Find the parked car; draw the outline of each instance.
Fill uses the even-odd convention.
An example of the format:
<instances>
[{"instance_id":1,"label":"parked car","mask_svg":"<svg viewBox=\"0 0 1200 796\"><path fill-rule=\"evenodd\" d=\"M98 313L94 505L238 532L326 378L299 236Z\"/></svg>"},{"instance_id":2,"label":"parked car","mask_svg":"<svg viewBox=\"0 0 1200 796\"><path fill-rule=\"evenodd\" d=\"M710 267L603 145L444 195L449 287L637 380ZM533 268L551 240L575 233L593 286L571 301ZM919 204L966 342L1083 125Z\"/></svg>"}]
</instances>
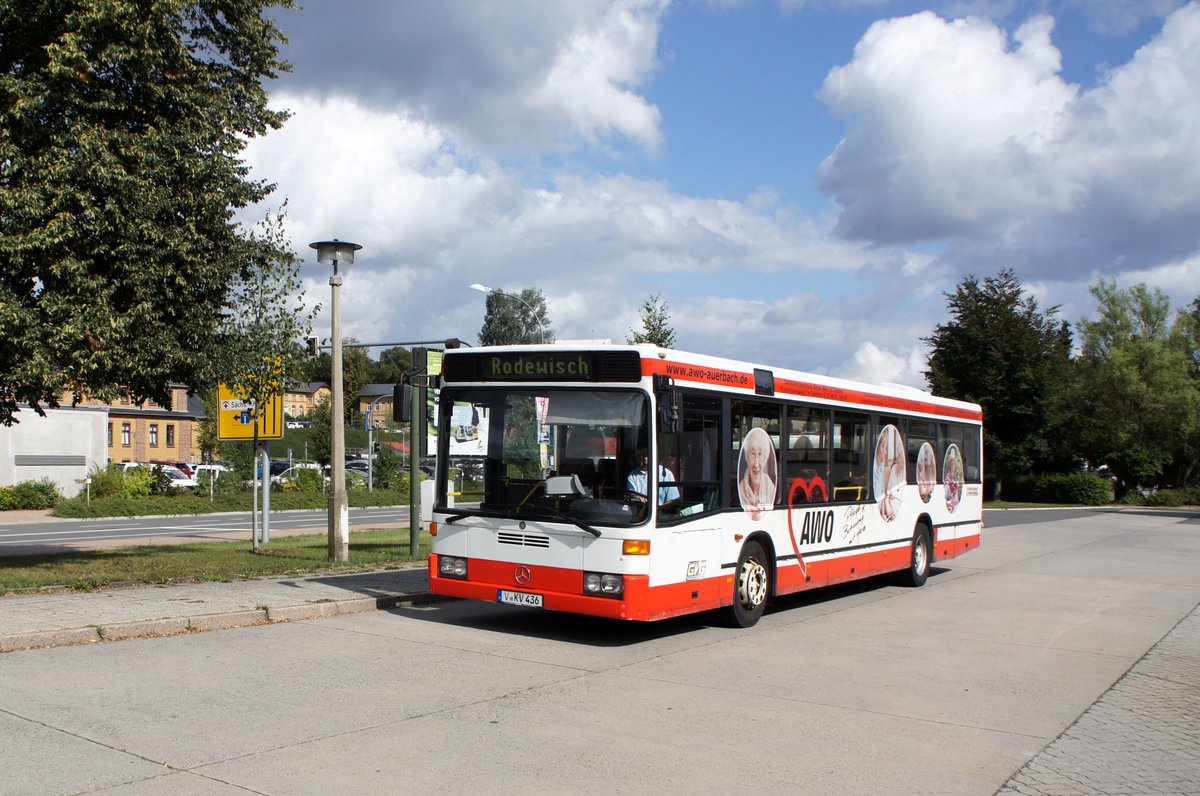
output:
<instances>
[{"instance_id":1,"label":"parked car","mask_svg":"<svg viewBox=\"0 0 1200 796\"><path fill-rule=\"evenodd\" d=\"M161 465L161 471L170 479L170 486L173 488L180 488L197 487L198 483L196 479L186 474L178 468L168 465Z\"/></svg>"},{"instance_id":2,"label":"parked car","mask_svg":"<svg viewBox=\"0 0 1200 796\"><path fill-rule=\"evenodd\" d=\"M214 481L219 480L221 473L227 472L231 472L232 468L224 464L196 464L192 477L199 481L206 477L210 477Z\"/></svg>"},{"instance_id":3,"label":"parked car","mask_svg":"<svg viewBox=\"0 0 1200 796\"><path fill-rule=\"evenodd\" d=\"M175 488L185 488L198 486L198 482L178 468L168 464L152 463L125 462L121 464L125 471L141 468L147 468L152 471L157 468L170 479L170 487Z\"/></svg>"},{"instance_id":4,"label":"parked car","mask_svg":"<svg viewBox=\"0 0 1200 796\"><path fill-rule=\"evenodd\" d=\"M306 462L299 462L288 468L285 460L283 470L276 474L274 471L275 462L272 462L272 473L271 480L273 484L278 484L296 479L302 470L321 470L322 468L319 464Z\"/></svg>"},{"instance_id":5,"label":"parked car","mask_svg":"<svg viewBox=\"0 0 1200 796\"><path fill-rule=\"evenodd\" d=\"M196 465L194 463L186 462L170 462L166 463L175 467L189 477L195 477L195 469Z\"/></svg>"}]
</instances>

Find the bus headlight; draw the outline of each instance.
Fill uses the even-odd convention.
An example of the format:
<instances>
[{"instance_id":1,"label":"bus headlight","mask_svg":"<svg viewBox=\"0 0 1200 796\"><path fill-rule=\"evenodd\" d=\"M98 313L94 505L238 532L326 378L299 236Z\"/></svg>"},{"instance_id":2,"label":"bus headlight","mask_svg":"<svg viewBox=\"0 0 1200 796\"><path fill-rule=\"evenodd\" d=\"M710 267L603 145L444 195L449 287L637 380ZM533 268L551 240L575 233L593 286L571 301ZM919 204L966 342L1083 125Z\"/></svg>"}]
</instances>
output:
<instances>
[{"instance_id":1,"label":"bus headlight","mask_svg":"<svg viewBox=\"0 0 1200 796\"><path fill-rule=\"evenodd\" d=\"M583 588L584 593L589 595L619 598L623 595L623 576L614 574L584 572Z\"/></svg>"},{"instance_id":2,"label":"bus headlight","mask_svg":"<svg viewBox=\"0 0 1200 796\"><path fill-rule=\"evenodd\" d=\"M441 556L438 560L438 568L440 576L463 579L467 579L467 559L463 558L447 556Z\"/></svg>"}]
</instances>

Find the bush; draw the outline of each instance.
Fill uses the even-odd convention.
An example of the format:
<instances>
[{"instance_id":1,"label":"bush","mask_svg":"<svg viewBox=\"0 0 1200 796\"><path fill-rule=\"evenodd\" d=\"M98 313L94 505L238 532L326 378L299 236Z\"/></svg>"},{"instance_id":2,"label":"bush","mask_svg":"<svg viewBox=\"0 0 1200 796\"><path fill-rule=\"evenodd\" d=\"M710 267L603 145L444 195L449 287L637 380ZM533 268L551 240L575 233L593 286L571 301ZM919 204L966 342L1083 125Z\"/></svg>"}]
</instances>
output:
<instances>
[{"instance_id":1,"label":"bush","mask_svg":"<svg viewBox=\"0 0 1200 796\"><path fill-rule=\"evenodd\" d=\"M323 471L318 469L302 468L294 472L294 478L284 484L285 489L293 488L305 492L325 492L325 477Z\"/></svg>"},{"instance_id":2,"label":"bush","mask_svg":"<svg viewBox=\"0 0 1200 796\"><path fill-rule=\"evenodd\" d=\"M1200 487L1178 489L1160 489L1144 497L1141 504L1152 506L1163 507L1195 506L1200 505Z\"/></svg>"},{"instance_id":3,"label":"bush","mask_svg":"<svg viewBox=\"0 0 1200 796\"><path fill-rule=\"evenodd\" d=\"M1046 474L1018 476L1007 479L1003 485L1004 499L1011 501L1082 505L1102 505L1112 500L1111 488L1108 481L1093 474L1074 473L1072 474Z\"/></svg>"},{"instance_id":4,"label":"bush","mask_svg":"<svg viewBox=\"0 0 1200 796\"><path fill-rule=\"evenodd\" d=\"M23 481L11 487L0 487L0 510L38 510L52 508L60 502L63 497L58 490L57 486L47 479L36 481Z\"/></svg>"},{"instance_id":5,"label":"bush","mask_svg":"<svg viewBox=\"0 0 1200 796\"><path fill-rule=\"evenodd\" d=\"M12 489L18 509L45 509L54 507L62 498L56 485L46 479L38 481L26 481L16 484Z\"/></svg>"}]
</instances>

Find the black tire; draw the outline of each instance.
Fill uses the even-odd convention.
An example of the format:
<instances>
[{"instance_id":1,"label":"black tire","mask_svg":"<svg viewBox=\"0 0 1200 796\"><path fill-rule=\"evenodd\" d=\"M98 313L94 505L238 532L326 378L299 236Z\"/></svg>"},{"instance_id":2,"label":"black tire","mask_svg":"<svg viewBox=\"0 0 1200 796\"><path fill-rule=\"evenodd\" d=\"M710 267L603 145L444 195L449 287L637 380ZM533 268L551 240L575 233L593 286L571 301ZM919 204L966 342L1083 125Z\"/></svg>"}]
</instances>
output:
<instances>
[{"instance_id":1,"label":"black tire","mask_svg":"<svg viewBox=\"0 0 1200 796\"><path fill-rule=\"evenodd\" d=\"M932 546L930 529L926 524L921 523L916 526L913 537L910 558L910 566L902 578L904 584L913 587L921 587L926 583L929 573L932 557Z\"/></svg>"},{"instance_id":2,"label":"black tire","mask_svg":"<svg viewBox=\"0 0 1200 796\"><path fill-rule=\"evenodd\" d=\"M733 602L729 610L729 618L733 626L747 628L755 625L764 613L771 586L771 567L762 545L755 541L745 543L738 561Z\"/></svg>"}]
</instances>

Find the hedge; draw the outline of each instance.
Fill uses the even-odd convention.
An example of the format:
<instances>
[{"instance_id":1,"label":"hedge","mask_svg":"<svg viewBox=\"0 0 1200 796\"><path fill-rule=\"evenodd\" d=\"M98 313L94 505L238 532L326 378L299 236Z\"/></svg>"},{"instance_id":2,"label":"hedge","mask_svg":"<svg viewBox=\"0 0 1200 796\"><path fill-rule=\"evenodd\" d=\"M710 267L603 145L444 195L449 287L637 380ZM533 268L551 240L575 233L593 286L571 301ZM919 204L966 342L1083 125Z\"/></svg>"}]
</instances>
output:
<instances>
[{"instance_id":1,"label":"hedge","mask_svg":"<svg viewBox=\"0 0 1200 796\"><path fill-rule=\"evenodd\" d=\"M11 487L0 487L0 510L10 510L45 509L52 508L62 500L62 496L59 492L57 486L46 478L39 481L23 481Z\"/></svg>"},{"instance_id":2,"label":"hedge","mask_svg":"<svg viewBox=\"0 0 1200 796\"><path fill-rule=\"evenodd\" d=\"M1112 500L1112 490L1108 481L1096 475L1079 473L1067 474L1040 474L1010 477L1003 482L1003 499L1016 502L1034 502L1079 505L1104 505Z\"/></svg>"}]
</instances>

